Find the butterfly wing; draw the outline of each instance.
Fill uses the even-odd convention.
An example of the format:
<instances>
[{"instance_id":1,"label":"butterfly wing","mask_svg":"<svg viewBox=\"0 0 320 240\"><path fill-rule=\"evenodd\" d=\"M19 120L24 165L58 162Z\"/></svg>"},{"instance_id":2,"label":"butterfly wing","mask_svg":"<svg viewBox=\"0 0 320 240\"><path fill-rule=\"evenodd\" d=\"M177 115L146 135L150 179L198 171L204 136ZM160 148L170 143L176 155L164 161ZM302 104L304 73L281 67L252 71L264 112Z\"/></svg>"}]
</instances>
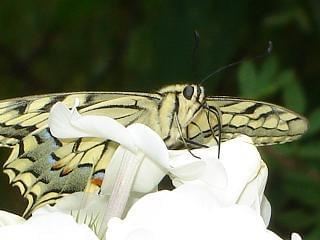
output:
<instances>
[{"instance_id":1,"label":"butterfly wing","mask_svg":"<svg viewBox=\"0 0 320 240\"><path fill-rule=\"evenodd\" d=\"M222 141L234 138L240 134L244 134L251 137L255 145L259 146L264 145L269 145L290 142L298 138L306 131L308 126L307 121L304 117L292 111L280 106L260 101L247 100L238 98L220 96L218 97L207 97L206 100L207 105L218 110L221 117L221 123ZM212 141L212 134L210 127L212 128L216 136L218 135L218 125L217 118L211 113L207 115L207 110L203 110L193 121L191 124L193 126L190 131L191 139L197 141L207 144ZM208 116L211 122L209 127Z\"/></svg>"},{"instance_id":2,"label":"butterfly wing","mask_svg":"<svg viewBox=\"0 0 320 240\"><path fill-rule=\"evenodd\" d=\"M78 109L81 114L102 115L114 118L125 125L135 122L145 123L147 116L159 100L159 96L150 94L107 92L85 92L83 93L75 93L53 94L27 97L1 101L0 106L0 145L12 148L11 154L4 165L4 171L9 177L10 183L19 187L22 195L28 199L29 203L24 215L30 214L35 209L45 204L53 203L65 194L85 190L93 190L95 186L99 187L103 178L105 169L113 153L117 147L117 143L97 138L83 138L67 140L58 139L52 136L48 128L47 121L50 109L59 100L71 108L77 98L81 101Z\"/></svg>"}]
</instances>

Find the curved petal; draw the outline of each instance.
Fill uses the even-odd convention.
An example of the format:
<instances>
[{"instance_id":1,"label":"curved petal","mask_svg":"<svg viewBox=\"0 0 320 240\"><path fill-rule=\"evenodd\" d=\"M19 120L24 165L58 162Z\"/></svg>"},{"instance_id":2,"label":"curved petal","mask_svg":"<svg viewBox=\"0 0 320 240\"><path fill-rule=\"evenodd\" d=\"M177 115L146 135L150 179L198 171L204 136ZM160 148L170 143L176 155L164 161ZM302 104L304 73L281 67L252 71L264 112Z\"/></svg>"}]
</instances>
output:
<instances>
[{"instance_id":1,"label":"curved petal","mask_svg":"<svg viewBox=\"0 0 320 240\"><path fill-rule=\"evenodd\" d=\"M146 157L142 161L134 180L132 188L132 191L142 193L146 193L152 191L166 174L167 170L161 167L153 161ZM133 154L120 146L113 155L109 165L106 171L105 177L103 181L101 189L101 193L105 195L110 195L114 185L122 161L134 161L139 156Z\"/></svg>"},{"instance_id":2,"label":"curved petal","mask_svg":"<svg viewBox=\"0 0 320 240\"><path fill-rule=\"evenodd\" d=\"M132 151L136 152L135 146L129 137L129 133L125 127L115 120L111 118L104 116L84 115L80 115L74 107L71 112L65 105L58 101L52 108L50 112L48 123L50 130L53 135L58 138L69 138L92 137L99 137L105 139L109 139L114 141L126 147Z\"/></svg>"},{"instance_id":3,"label":"curved petal","mask_svg":"<svg viewBox=\"0 0 320 240\"><path fill-rule=\"evenodd\" d=\"M135 144L146 156L154 161L162 167L166 169L170 168L169 167L169 154L166 145L158 134L148 127L146 125L138 123L136 123L127 127Z\"/></svg>"},{"instance_id":4,"label":"curved petal","mask_svg":"<svg viewBox=\"0 0 320 240\"><path fill-rule=\"evenodd\" d=\"M180 185L185 182L195 180L204 182L208 184L208 186L220 188L226 187L227 181L227 176L225 170L223 166L217 157L217 147L210 147L212 148L196 149L191 151L195 156L199 157L199 159L192 156L191 153L186 150L174 151L170 151L170 156L172 169L170 171L175 177L174 182L175 186Z\"/></svg>"},{"instance_id":5,"label":"curved petal","mask_svg":"<svg viewBox=\"0 0 320 240\"><path fill-rule=\"evenodd\" d=\"M2 227L0 229L0 239L20 240L21 239L31 240L36 238L39 239L46 239L50 240L59 239L67 239L90 240L98 240L97 236L84 224L78 225L70 215L56 212L52 213L52 212L39 211L41 212L34 211L33 216L22 224L11 225Z\"/></svg>"},{"instance_id":6,"label":"curved petal","mask_svg":"<svg viewBox=\"0 0 320 240\"><path fill-rule=\"evenodd\" d=\"M261 162L260 169L256 172L256 176L252 179L247 179L248 183L247 184L243 186L243 189L241 193L238 197L237 203L246 205L252 208L257 214L261 215L261 204L264 197L264 191L267 179L268 172L265 164L262 160ZM266 222L269 222L269 219L266 219Z\"/></svg>"},{"instance_id":7,"label":"curved petal","mask_svg":"<svg viewBox=\"0 0 320 240\"><path fill-rule=\"evenodd\" d=\"M0 210L0 227L9 225L18 224L25 222L25 219L15 214Z\"/></svg>"},{"instance_id":8,"label":"curved petal","mask_svg":"<svg viewBox=\"0 0 320 240\"><path fill-rule=\"evenodd\" d=\"M221 145L221 152L220 159L226 171L228 181L228 185L224 196L226 202L235 203L240 197L245 188L249 182L256 178L261 168L261 158L259 153L256 148L252 143L250 144L251 139L245 136L242 136L228 141ZM247 196L241 196L244 198ZM258 192L255 193L258 195Z\"/></svg>"},{"instance_id":9,"label":"curved petal","mask_svg":"<svg viewBox=\"0 0 320 240\"><path fill-rule=\"evenodd\" d=\"M291 240L302 240L302 237L297 233L292 233L291 238Z\"/></svg>"},{"instance_id":10,"label":"curved petal","mask_svg":"<svg viewBox=\"0 0 320 240\"><path fill-rule=\"evenodd\" d=\"M75 129L71 126L70 122L72 118L72 114L73 114L65 105L60 102L56 102L51 109L48 119L48 125L53 136L57 137L58 138L75 138L79 136L85 134L83 133L77 129Z\"/></svg>"},{"instance_id":11,"label":"curved petal","mask_svg":"<svg viewBox=\"0 0 320 240\"><path fill-rule=\"evenodd\" d=\"M194 160L196 161L186 162L178 162L180 163L175 162L171 163L171 169L169 170L171 174L173 174L176 178L176 183L177 185L179 181L182 185L182 181L194 180L198 178L205 170L206 166L206 162L198 160Z\"/></svg>"},{"instance_id":12,"label":"curved petal","mask_svg":"<svg viewBox=\"0 0 320 240\"><path fill-rule=\"evenodd\" d=\"M131 226L126 226L129 228L124 231L123 227L122 220L118 218L112 218L108 223L108 239L117 240L160 240L154 233L145 228L141 227Z\"/></svg>"},{"instance_id":13,"label":"curved petal","mask_svg":"<svg viewBox=\"0 0 320 240\"><path fill-rule=\"evenodd\" d=\"M193 183L187 183L173 191L162 191L155 193L149 194L137 201L129 211L124 220L116 219L111 219L109 223L106 238L111 237L118 240L130 239L134 236L136 231L139 231L141 239L145 239L143 234L145 233L149 236L154 236L158 237L150 239L162 239L173 240L177 239L192 240L196 239L207 240L216 239L223 240L238 239L255 240L259 239L266 240L275 240L275 234L270 235L264 224L262 219L253 211L249 207L241 205L220 206L213 195L207 189L204 184L200 185Z\"/></svg>"},{"instance_id":14,"label":"curved petal","mask_svg":"<svg viewBox=\"0 0 320 240\"><path fill-rule=\"evenodd\" d=\"M267 198L264 195L261 202L261 204L260 209L262 218L263 218L265 225L268 226L270 222L271 216L271 205Z\"/></svg>"}]
</instances>

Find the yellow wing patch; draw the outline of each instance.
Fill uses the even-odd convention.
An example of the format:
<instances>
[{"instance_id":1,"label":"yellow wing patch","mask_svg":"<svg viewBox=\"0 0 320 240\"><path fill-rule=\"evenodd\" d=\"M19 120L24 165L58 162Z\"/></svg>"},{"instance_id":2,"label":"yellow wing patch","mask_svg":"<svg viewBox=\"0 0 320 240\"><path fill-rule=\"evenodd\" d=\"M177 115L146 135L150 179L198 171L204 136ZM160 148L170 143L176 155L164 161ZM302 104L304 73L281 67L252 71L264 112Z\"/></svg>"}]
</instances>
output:
<instances>
[{"instance_id":1,"label":"yellow wing patch","mask_svg":"<svg viewBox=\"0 0 320 240\"><path fill-rule=\"evenodd\" d=\"M293 141L300 137L307 129L308 126L307 121L304 117L285 108L272 104L264 102L240 99L229 97L209 97L207 100L208 105L213 105L221 110L222 130L223 139L233 138L239 134L244 134L249 136L252 138L255 145L269 145ZM213 119L214 124L218 123Z\"/></svg>"},{"instance_id":2,"label":"yellow wing patch","mask_svg":"<svg viewBox=\"0 0 320 240\"><path fill-rule=\"evenodd\" d=\"M101 185L105 170L114 152L118 145L112 142L95 138L60 140L53 137L48 129L47 122L50 110L54 103L61 101L69 107L73 105L76 98L80 100L79 112L85 114L108 115L118 119L122 123L126 125L137 120L145 110L143 106L149 101L157 100L156 96L149 94L98 92L100 93L79 93L57 94L19 98L0 102L0 145L12 148L11 154L4 165L4 171L9 177L11 183L19 188L22 195L28 199L29 203L24 215L29 215L33 210L45 204L53 203L64 195L72 192L97 190Z\"/></svg>"}]
</instances>

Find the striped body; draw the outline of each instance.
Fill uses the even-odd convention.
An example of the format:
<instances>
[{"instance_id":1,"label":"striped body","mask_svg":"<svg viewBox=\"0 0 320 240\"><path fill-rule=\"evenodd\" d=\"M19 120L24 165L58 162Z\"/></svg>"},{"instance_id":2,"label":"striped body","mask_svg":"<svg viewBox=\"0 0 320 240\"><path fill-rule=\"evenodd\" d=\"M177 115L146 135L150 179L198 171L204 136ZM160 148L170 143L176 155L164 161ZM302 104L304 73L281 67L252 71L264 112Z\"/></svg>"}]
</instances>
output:
<instances>
[{"instance_id":1,"label":"striped body","mask_svg":"<svg viewBox=\"0 0 320 240\"><path fill-rule=\"evenodd\" d=\"M53 137L48 128L47 121L50 109L59 100L71 108L76 98L80 100L78 110L81 114L110 116L126 126L135 123L142 123L148 126L158 133L164 140L169 149L192 148L217 144L217 137L220 133L222 141L233 138L240 134L245 134L251 137L256 145L267 145L293 141L302 135L307 130L307 121L300 115L282 107L268 103L228 97L206 97L202 86L195 85L175 85L166 87L155 93L89 92L52 94L4 100L0 102L0 145L12 148L12 153L4 165L4 171L9 177L11 183L19 188L23 196L30 200L25 215L29 214L35 209L45 204L54 202L66 194L78 191L94 191L100 187L109 161L118 145L111 141L95 138L85 138L62 140Z\"/></svg>"}]
</instances>

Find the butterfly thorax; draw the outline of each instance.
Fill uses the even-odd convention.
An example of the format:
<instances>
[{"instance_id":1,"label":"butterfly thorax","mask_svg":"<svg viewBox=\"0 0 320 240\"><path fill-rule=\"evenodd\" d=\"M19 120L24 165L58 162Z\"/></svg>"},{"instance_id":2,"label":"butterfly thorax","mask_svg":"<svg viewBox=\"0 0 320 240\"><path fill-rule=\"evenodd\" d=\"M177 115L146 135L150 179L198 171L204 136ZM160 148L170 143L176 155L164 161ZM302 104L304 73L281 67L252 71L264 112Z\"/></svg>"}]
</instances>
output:
<instances>
[{"instance_id":1,"label":"butterfly thorax","mask_svg":"<svg viewBox=\"0 0 320 240\"><path fill-rule=\"evenodd\" d=\"M186 138L186 128L190 123L197 115L201 110L205 100L204 89L202 86L196 85L172 85L164 88L159 91L162 97L161 103L159 105L158 109L159 125L161 126L160 131L160 135L164 140L166 144L169 148L176 148L182 144L181 138Z\"/></svg>"}]
</instances>

